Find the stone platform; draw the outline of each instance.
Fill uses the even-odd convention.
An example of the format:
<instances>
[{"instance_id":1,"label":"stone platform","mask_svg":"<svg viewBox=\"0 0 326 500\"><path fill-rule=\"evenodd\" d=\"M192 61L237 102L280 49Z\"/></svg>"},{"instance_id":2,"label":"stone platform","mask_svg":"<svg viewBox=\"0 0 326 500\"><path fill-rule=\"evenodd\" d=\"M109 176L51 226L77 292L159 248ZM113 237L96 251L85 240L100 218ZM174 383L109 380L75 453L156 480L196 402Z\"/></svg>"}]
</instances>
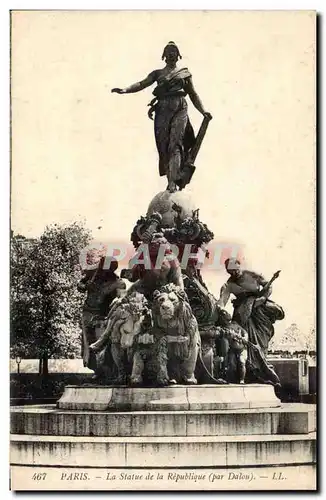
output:
<instances>
[{"instance_id":1,"label":"stone platform","mask_svg":"<svg viewBox=\"0 0 326 500\"><path fill-rule=\"evenodd\" d=\"M224 466L237 467L292 464L312 464L315 460L315 433L294 435L217 436L157 437L131 437L57 436L17 435L11 436L11 465L25 465L79 467L124 467L128 468L151 467L220 467Z\"/></svg>"},{"instance_id":2,"label":"stone platform","mask_svg":"<svg viewBox=\"0 0 326 500\"><path fill-rule=\"evenodd\" d=\"M15 435L62 436L130 437L215 436L238 436L298 434L307 434L316 431L316 414L315 405L308 405L297 403L289 403L276 408L224 410L168 411L144 411L122 412L67 410L60 410L53 405L12 407L11 412L11 433Z\"/></svg>"},{"instance_id":3,"label":"stone platform","mask_svg":"<svg viewBox=\"0 0 326 500\"><path fill-rule=\"evenodd\" d=\"M265 385L233 385L207 386L174 386L160 389L120 387L68 386L56 405L11 407L11 465L16 474L26 474L26 470L32 466L43 472L56 470L75 471L93 470L96 476L115 470L131 473L138 470L189 470L200 473L205 468L212 470L253 470L258 476L271 467L286 468L299 467L313 475L316 458L316 411L314 405L298 404L281 404L275 395L273 387ZM105 489L111 489L108 482ZM218 489L217 483L213 489Z\"/></svg>"},{"instance_id":4,"label":"stone platform","mask_svg":"<svg viewBox=\"0 0 326 500\"><path fill-rule=\"evenodd\" d=\"M121 411L148 411L155 410L159 411L206 410L223 410L238 409L271 408L280 406L280 402L275 394L274 389L271 385L257 384L239 385L233 384L225 385L202 385L198 386L180 385L158 388L142 388L99 386L66 386L64 393L57 404L59 409L70 410Z\"/></svg>"}]
</instances>

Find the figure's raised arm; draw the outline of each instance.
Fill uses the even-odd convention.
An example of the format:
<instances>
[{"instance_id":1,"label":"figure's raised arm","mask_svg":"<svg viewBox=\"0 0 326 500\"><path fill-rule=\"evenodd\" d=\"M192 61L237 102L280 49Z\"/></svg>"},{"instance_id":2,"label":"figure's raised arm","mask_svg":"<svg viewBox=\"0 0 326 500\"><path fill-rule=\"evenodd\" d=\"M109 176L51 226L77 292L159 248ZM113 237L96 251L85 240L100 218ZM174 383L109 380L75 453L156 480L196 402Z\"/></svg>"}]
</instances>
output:
<instances>
[{"instance_id":1,"label":"figure's raised arm","mask_svg":"<svg viewBox=\"0 0 326 500\"><path fill-rule=\"evenodd\" d=\"M262 275L258 275L258 279L257 280L259 284L262 288L262 291L263 297L268 298L269 298L272 293L272 286Z\"/></svg>"},{"instance_id":2,"label":"figure's raised arm","mask_svg":"<svg viewBox=\"0 0 326 500\"><path fill-rule=\"evenodd\" d=\"M190 99L196 109L202 114L208 118L212 119L212 115L205 110L201 100L194 87L193 82L191 77L190 77L187 82L187 88Z\"/></svg>"},{"instance_id":3,"label":"figure's raised arm","mask_svg":"<svg viewBox=\"0 0 326 500\"><path fill-rule=\"evenodd\" d=\"M156 78L156 71L152 71L146 78L141 81L135 83L123 89L119 88L113 88L110 92L121 94L131 93L135 93L140 91L150 86L155 82Z\"/></svg>"}]
</instances>

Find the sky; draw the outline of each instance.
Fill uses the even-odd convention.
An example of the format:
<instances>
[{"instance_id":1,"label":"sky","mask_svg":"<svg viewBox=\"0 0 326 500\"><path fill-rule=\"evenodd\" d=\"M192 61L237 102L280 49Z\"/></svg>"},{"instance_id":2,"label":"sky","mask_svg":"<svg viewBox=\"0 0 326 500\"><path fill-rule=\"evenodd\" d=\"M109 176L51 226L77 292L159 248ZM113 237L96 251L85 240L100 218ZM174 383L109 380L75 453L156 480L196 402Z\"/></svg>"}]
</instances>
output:
<instances>
[{"instance_id":1,"label":"sky","mask_svg":"<svg viewBox=\"0 0 326 500\"><path fill-rule=\"evenodd\" d=\"M150 200L166 187L166 180L158 176L158 159L154 141L153 124L147 117L147 105L152 99L152 88L136 94L122 96L109 92L112 87L124 87L145 77L150 71L162 67L161 54L169 39L177 43L183 57L178 66L189 68L197 91L205 107L213 116L196 162L197 170L185 192L200 210L200 217L215 234L214 244L240 245L248 268L264 274L268 278L279 268L283 272L274 286L273 299L283 306L287 318L275 326L282 330L295 321L302 330L310 329L315 320L315 13L307 11L182 11L177 12L61 11L22 11L12 13L12 229L26 236L39 236L47 224L85 220L96 241L128 243L131 230L140 215L145 215ZM215 295L227 277L221 269L217 272L204 271L204 278ZM197 132L202 118L189 101L189 116Z\"/></svg>"}]
</instances>

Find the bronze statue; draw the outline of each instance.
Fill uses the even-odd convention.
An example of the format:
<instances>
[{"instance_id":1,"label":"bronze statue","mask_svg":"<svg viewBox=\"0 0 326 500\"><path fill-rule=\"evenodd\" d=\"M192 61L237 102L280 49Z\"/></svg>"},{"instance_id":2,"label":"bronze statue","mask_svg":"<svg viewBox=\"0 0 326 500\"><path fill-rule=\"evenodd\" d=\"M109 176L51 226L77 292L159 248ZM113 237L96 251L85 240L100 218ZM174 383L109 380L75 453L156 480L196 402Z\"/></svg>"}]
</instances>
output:
<instances>
[{"instance_id":1,"label":"bronze statue","mask_svg":"<svg viewBox=\"0 0 326 500\"><path fill-rule=\"evenodd\" d=\"M108 317L107 325L100 338L89 347L90 351L97 361L97 364L102 373L107 375L108 359L111 363L111 376L114 370L118 373L113 383L119 385L127 384L129 364L135 364L138 357L135 345L138 346L138 341L152 324L148 320L150 316L149 308L147 306L147 301L144 295L138 292L134 292L121 298L113 304L109 312ZM134 363L132 358L135 357ZM136 378L136 374L132 378Z\"/></svg>"},{"instance_id":2,"label":"bronze statue","mask_svg":"<svg viewBox=\"0 0 326 500\"><path fill-rule=\"evenodd\" d=\"M86 296L82 312L82 353L84 366L96 372L97 368L96 358L89 349L89 346L97 340L97 336L101 333L101 329L106 326L106 318L113 300L120 296L126 287L124 281L118 277L115 273L118 267L117 261L113 259L110 264L109 269L104 269L105 258L103 256L95 269L85 271L84 274L77 287L80 292L86 292Z\"/></svg>"},{"instance_id":3,"label":"bronze statue","mask_svg":"<svg viewBox=\"0 0 326 500\"><path fill-rule=\"evenodd\" d=\"M246 368L248 356L248 335L247 331L234 321L232 321L231 317L225 310L220 315L220 328L221 334L220 339L225 340L226 344L225 363L222 367L225 371L225 378L230 383L237 383L244 384L246 376Z\"/></svg>"},{"instance_id":4,"label":"bronze statue","mask_svg":"<svg viewBox=\"0 0 326 500\"><path fill-rule=\"evenodd\" d=\"M151 263L151 268L147 269L143 264L138 264L133 267L133 285L127 290L127 295L136 291L144 294L149 301L152 301L154 292L164 285L171 283L183 289L183 282L181 268L179 260L171 257L172 251L169 243L162 233L155 233L151 235L151 240L148 246L148 253ZM164 257L159 267L156 267L158 257L161 246L164 246L165 252Z\"/></svg>"},{"instance_id":5,"label":"bronze statue","mask_svg":"<svg viewBox=\"0 0 326 500\"><path fill-rule=\"evenodd\" d=\"M222 286L220 294L219 305L223 308L227 303L232 293L235 297L233 304L234 310L232 319L248 332L248 355L247 366L249 370L251 378L260 382L265 381L277 386L279 383L278 377L266 361L269 343L274 334L274 322L284 319L284 313L283 309L269 298L272 292L272 282L278 277L280 272L275 273L272 279L268 281L261 275L249 270L242 269L241 264L237 259L226 259L225 264L226 270L230 276L226 283Z\"/></svg>"},{"instance_id":6,"label":"bronze statue","mask_svg":"<svg viewBox=\"0 0 326 500\"><path fill-rule=\"evenodd\" d=\"M173 192L177 190L177 186L181 189L189 182L195 168L193 163L198 151L209 121L213 117L205 109L194 87L191 74L187 68L177 68L177 61L182 58L176 44L170 41L164 49L162 57L166 64L164 68L152 71L145 79L126 88L113 88L112 92L123 94L138 92L157 82L157 87L153 90L154 98L149 105L150 107L148 114L152 120L155 112L154 128L156 144L159 155L159 172L161 176L167 175L168 181L168 191ZM190 99L197 110L204 116L204 121L196 140L188 115L187 108L186 95L189 95Z\"/></svg>"}]
</instances>

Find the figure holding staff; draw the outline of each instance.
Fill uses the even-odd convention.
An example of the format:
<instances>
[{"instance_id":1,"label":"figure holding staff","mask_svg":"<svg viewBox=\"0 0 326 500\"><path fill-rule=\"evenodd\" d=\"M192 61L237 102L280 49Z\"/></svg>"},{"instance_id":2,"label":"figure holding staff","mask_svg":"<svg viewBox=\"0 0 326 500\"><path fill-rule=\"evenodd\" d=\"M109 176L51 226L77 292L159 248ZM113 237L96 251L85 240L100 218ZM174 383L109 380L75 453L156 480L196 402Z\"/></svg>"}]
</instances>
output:
<instances>
[{"instance_id":1,"label":"figure holding staff","mask_svg":"<svg viewBox=\"0 0 326 500\"><path fill-rule=\"evenodd\" d=\"M209 122L212 118L211 114L206 111L194 87L191 74L187 68L177 68L177 61L182 58L176 44L170 41L164 49L162 57L166 64L164 68L152 71L145 79L126 88L115 88L111 91L120 94L125 94L138 92L150 86L156 82L158 86L153 90L154 98L150 104L148 115L152 120L155 113L154 128L156 144L159 156L159 170L160 176L166 175L168 179L167 189L171 192L184 188L190 181L195 169L193 163L197 155ZM188 106L185 98L188 94L195 108L205 117L196 139L188 115Z\"/></svg>"}]
</instances>

